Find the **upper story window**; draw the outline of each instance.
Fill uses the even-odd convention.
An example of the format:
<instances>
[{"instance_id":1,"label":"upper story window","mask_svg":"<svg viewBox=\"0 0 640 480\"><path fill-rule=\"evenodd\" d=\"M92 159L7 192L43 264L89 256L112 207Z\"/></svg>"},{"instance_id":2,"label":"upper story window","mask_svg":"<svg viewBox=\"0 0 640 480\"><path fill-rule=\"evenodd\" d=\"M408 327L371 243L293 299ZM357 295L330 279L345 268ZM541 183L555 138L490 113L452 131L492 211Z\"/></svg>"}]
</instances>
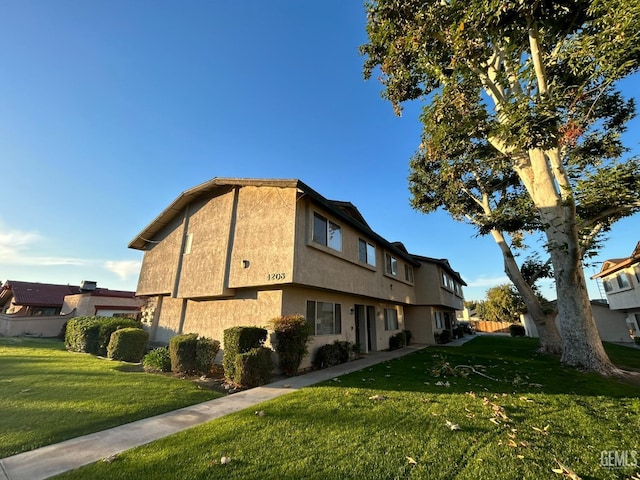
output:
<instances>
[{"instance_id":1,"label":"upper story window","mask_svg":"<svg viewBox=\"0 0 640 480\"><path fill-rule=\"evenodd\" d=\"M375 267L376 263L376 253L375 246L369 243L362 239L359 239L359 245L358 243L359 253L359 260L362 262Z\"/></svg>"},{"instance_id":2,"label":"upper story window","mask_svg":"<svg viewBox=\"0 0 640 480\"><path fill-rule=\"evenodd\" d=\"M398 274L398 262L396 258L388 254L385 254L385 272L390 275L397 276Z\"/></svg>"},{"instance_id":3,"label":"upper story window","mask_svg":"<svg viewBox=\"0 0 640 480\"><path fill-rule=\"evenodd\" d=\"M341 333L341 304L335 303L315 301L307 301L307 313L306 320L311 326L314 335L336 335Z\"/></svg>"},{"instance_id":4,"label":"upper story window","mask_svg":"<svg viewBox=\"0 0 640 480\"><path fill-rule=\"evenodd\" d=\"M613 288L610 281L608 280L603 280L603 285L606 293L607 292L611 292L613 289Z\"/></svg>"},{"instance_id":5,"label":"upper story window","mask_svg":"<svg viewBox=\"0 0 640 480\"><path fill-rule=\"evenodd\" d=\"M410 265L405 264L404 266L405 280L406 281L410 283L414 283L414 274L413 267Z\"/></svg>"},{"instance_id":6,"label":"upper story window","mask_svg":"<svg viewBox=\"0 0 640 480\"><path fill-rule=\"evenodd\" d=\"M442 275L443 286L452 291L455 291L455 282L450 276L443 272Z\"/></svg>"},{"instance_id":7,"label":"upper story window","mask_svg":"<svg viewBox=\"0 0 640 480\"><path fill-rule=\"evenodd\" d=\"M630 286L626 273L623 272L616 276L617 283L619 288L621 289L625 289L630 288Z\"/></svg>"},{"instance_id":8,"label":"upper story window","mask_svg":"<svg viewBox=\"0 0 640 480\"><path fill-rule=\"evenodd\" d=\"M313 230L313 235L312 237L314 242L328 247L334 250L341 251L342 249L341 227L322 216L317 213L314 213Z\"/></svg>"}]
</instances>

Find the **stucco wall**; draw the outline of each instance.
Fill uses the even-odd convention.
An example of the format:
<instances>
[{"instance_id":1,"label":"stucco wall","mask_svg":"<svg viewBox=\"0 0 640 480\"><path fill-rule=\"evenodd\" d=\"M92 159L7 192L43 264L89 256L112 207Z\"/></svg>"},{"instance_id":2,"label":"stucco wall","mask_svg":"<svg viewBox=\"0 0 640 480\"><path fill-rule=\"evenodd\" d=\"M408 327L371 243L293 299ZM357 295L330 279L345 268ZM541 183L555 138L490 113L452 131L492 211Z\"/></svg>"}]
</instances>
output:
<instances>
[{"instance_id":1,"label":"stucco wall","mask_svg":"<svg viewBox=\"0 0 640 480\"><path fill-rule=\"evenodd\" d=\"M9 337L16 336L29 335L45 337L56 337L60 333L63 326L74 314L73 313L66 315L16 317L4 314L0 314L0 336L5 336Z\"/></svg>"},{"instance_id":2,"label":"stucco wall","mask_svg":"<svg viewBox=\"0 0 640 480\"><path fill-rule=\"evenodd\" d=\"M390 277L384 273L384 250L381 245L366 237L347 224L311 202L305 197L298 202L296 230L296 242L294 283L328 289L402 303L414 303L415 299L414 286L403 281L404 277L404 260L398 257L398 277ZM342 248L340 252L312 242L313 220L314 211L341 227L342 241ZM371 267L358 261L358 238L362 238L376 246L376 267Z\"/></svg>"},{"instance_id":3,"label":"stucco wall","mask_svg":"<svg viewBox=\"0 0 640 480\"><path fill-rule=\"evenodd\" d=\"M112 297L91 295L90 293L84 293L75 295L69 295L65 296L61 314L65 314L70 312L76 310L75 316L92 316L97 314L97 307L104 311L109 310L110 314L117 313L134 313L140 310L145 301L139 298Z\"/></svg>"},{"instance_id":4,"label":"stucco wall","mask_svg":"<svg viewBox=\"0 0 640 480\"><path fill-rule=\"evenodd\" d=\"M421 266L415 270L416 286L416 303L420 305L437 305L446 306L456 310L463 310L464 306L464 299L446 288L442 284L442 275L443 271L439 265L429 262L420 262Z\"/></svg>"},{"instance_id":5,"label":"stucco wall","mask_svg":"<svg viewBox=\"0 0 640 480\"><path fill-rule=\"evenodd\" d=\"M640 267L634 265L614 274L604 278L603 280L608 280L614 289L610 292L605 292L611 309L614 310L636 309L640 308L640 286L636 274L636 270L640 271ZM629 284L629 288L622 289L618 286L616 278L619 275L625 275Z\"/></svg>"},{"instance_id":6,"label":"stucco wall","mask_svg":"<svg viewBox=\"0 0 640 480\"><path fill-rule=\"evenodd\" d=\"M429 306L408 306L404 308L405 320L405 328L411 331L412 335L412 342L423 344L434 344L433 312L433 308Z\"/></svg>"},{"instance_id":7,"label":"stucco wall","mask_svg":"<svg viewBox=\"0 0 640 480\"><path fill-rule=\"evenodd\" d=\"M163 231L147 244L147 249L144 253L141 270L136 291L139 296L149 296L173 293L178 256L180 252L183 234L183 216L179 215L165 227Z\"/></svg>"}]
</instances>

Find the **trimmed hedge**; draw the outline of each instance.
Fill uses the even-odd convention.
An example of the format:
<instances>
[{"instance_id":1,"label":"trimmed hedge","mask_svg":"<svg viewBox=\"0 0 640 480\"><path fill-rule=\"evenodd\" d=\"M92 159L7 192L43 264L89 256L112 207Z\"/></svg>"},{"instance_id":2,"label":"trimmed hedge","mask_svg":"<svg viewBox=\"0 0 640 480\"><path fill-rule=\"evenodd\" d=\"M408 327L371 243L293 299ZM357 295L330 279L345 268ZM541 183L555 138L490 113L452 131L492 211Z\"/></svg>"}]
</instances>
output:
<instances>
[{"instance_id":1,"label":"trimmed hedge","mask_svg":"<svg viewBox=\"0 0 640 480\"><path fill-rule=\"evenodd\" d=\"M196 362L196 352L198 333L190 333L175 336L170 339L169 344L169 350L171 362L171 371L178 373L195 373L197 369Z\"/></svg>"},{"instance_id":2,"label":"trimmed hedge","mask_svg":"<svg viewBox=\"0 0 640 480\"><path fill-rule=\"evenodd\" d=\"M253 349L263 346L267 336L267 330L259 327L244 327L238 326L225 329L223 333L224 349L223 361L224 375L226 380L235 383L236 374L235 370L236 364L236 357L240 354L245 353Z\"/></svg>"},{"instance_id":3,"label":"trimmed hedge","mask_svg":"<svg viewBox=\"0 0 640 480\"><path fill-rule=\"evenodd\" d=\"M404 330L406 341L406 346L409 346L411 342L412 338L412 332L409 330Z\"/></svg>"},{"instance_id":4,"label":"trimmed hedge","mask_svg":"<svg viewBox=\"0 0 640 480\"><path fill-rule=\"evenodd\" d=\"M240 386L250 388L256 387L270 382L271 378L271 373L274 368L274 364L272 358L272 349L261 346L252 349L247 352L239 353L235 358L234 373L234 383Z\"/></svg>"},{"instance_id":5,"label":"trimmed hedge","mask_svg":"<svg viewBox=\"0 0 640 480\"><path fill-rule=\"evenodd\" d=\"M205 337L201 337L197 339L195 359L197 373L206 374L210 374L216 357L220 349L220 341Z\"/></svg>"},{"instance_id":6,"label":"trimmed hedge","mask_svg":"<svg viewBox=\"0 0 640 480\"><path fill-rule=\"evenodd\" d=\"M278 354L279 366L281 370L285 375L290 376L296 375L304 357L308 352L307 346L311 338L312 334L310 326L302 315L290 315L286 316L281 316L271 320L274 330L274 349Z\"/></svg>"},{"instance_id":7,"label":"trimmed hedge","mask_svg":"<svg viewBox=\"0 0 640 480\"><path fill-rule=\"evenodd\" d=\"M316 349L312 363L313 367L317 369L327 368L333 366L349 361L351 352L355 351L355 345L349 342L336 340L331 344L323 345Z\"/></svg>"},{"instance_id":8,"label":"trimmed hedge","mask_svg":"<svg viewBox=\"0 0 640 480\"><path fill-rule=\"evenodd\" d=\"M107 354L108 358L129 362L140 362L144 355L149 336L147 331L137 328L122 328L115 331L111 334L110 341L107 348Z\"/></svg>"},{"instance_id":9,"label":"trimmed hedge","mask_svg":"<svg viewBox=\"0 0 640 480\"><path fill-rule=\"evenodd\" d=\"M95 355L106 356L107 352L107 348L112 333L121 328L141 328L140 322L130 319L119 317L107 317L83 316L70 319L67 323L65 334L65 345L68 350L77 352L90 353Z\"/></svg>"},{"instance_id":10,"label":"trimmed hedge","mask_svg":"<svg viewBox=\"0 0 640 480\"><path fill-rule=\"evenodd\" d=\"M142 363L145 371L150 372L171 372L171 359L168 347L159 347L152 350L144 356Z\"/></svg>"},{"instance_id":11,"label":"trimmed hedge","mask_svg":"<svg viewBox=\"0 0 640 480\"><path fill-rule=\"evenodd\" d=\"M524 326L519 324L511 324L509 327L509 331L511 336L513 337L518 336L524 336L526 335L526 331Z\"/></svg>"},{"instance_id":12,"label":"trimmed hedge","mask_svg":"<svg viewBox=\"0 0 640 480\"><path fill-rule=\"evenodd\" d=\"M406 333L403 331L394 335L389 338L389 350L393 350L405 347L407 343Z\"/></svg>"}]
</instances>

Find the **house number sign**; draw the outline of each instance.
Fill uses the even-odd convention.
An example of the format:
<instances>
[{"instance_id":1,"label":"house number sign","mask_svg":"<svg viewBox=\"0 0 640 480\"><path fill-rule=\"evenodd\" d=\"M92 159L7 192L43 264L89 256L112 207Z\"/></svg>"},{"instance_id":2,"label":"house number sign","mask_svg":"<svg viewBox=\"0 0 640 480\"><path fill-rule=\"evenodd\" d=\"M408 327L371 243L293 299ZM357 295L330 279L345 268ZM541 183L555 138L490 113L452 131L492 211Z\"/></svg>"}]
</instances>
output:
<instances>
[{"instance_id":1,"label":"house number sign","mask_svg":"<svg viewBox=\"0 0 640 480\"><path fill-rule=\"evenodd\" d=\"M272 280L283 280L286 278L286 274L283 272L279 272L281 273L271 273L267 274L267 280L271 281Z\"/></svg>"}]
</instances>

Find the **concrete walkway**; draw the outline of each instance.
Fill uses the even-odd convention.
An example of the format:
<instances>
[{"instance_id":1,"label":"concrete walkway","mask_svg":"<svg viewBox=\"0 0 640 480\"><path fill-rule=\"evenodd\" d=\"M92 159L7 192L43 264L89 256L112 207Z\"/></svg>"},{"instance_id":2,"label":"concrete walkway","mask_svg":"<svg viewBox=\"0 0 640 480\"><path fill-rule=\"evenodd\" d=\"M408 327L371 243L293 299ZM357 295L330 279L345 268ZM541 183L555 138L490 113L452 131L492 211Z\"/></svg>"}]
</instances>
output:
<instances>
[{"instance_id":1,"label":"concrete walkway","mask_svg":"<svg viewBox=\"0 0 640 480\"><path fill-rule=\"evenodd\" d=\"M356 371L424 349L427 345L412 345L401 349L392 351L375 352L357 360L326 369L315 371L223 397L117 427L12 456L0 460L0 480L41 480L109 457L135 447L149 443L186 429L252 406L314 384ZM449 343L445 346L458 346L476 337L467 336Z\"/></svg>"}]
</instances>

